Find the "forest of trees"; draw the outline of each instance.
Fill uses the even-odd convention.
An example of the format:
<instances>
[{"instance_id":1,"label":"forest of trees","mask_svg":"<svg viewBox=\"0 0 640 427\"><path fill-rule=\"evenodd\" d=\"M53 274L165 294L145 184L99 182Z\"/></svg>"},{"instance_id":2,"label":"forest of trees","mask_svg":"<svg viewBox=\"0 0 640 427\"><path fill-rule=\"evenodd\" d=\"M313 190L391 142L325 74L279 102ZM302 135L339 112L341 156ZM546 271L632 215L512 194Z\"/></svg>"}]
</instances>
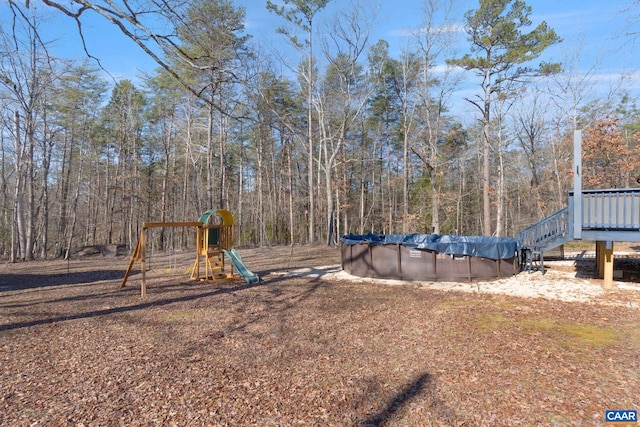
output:
<instances>
[{"instance_id":1,"label":"forest of trees","mask_svg":"<svg viewBox=\"0 0 640 427\"><path fill-rule=\"evenodd\" d=\"M394 58L386 40L370 40L369 29L374 17L356 4L343 8L326 31L315 31L328 0L266 2L265 6L282 21L280 38L299 54L297 66L287 69L276 56L266 54L245 29L245 10L229 0L204 0L125 3L130 8L118 15L121 30L144 47L151 39L161 48L151 51L160 66L140 82L108 80L94 59L74 63L52 56L39 22L45 13L28 2L8 1L0 35L0 257L11 261L67 257L83 246L125 244L133 248L144 221L195 221L206 209L225 208L235 215L238 245L317 243L334 244L343 233L425 233L516 236L518 231L565 206L572 183L573 129L583 129L584 189L637 187L636 176L640 173L639 116L634 99L618 91L603 99L591 99L589 84L571 62L545 63L538 59L546 47L563 41L544 23L530 23L531 8L520 0L482 1L462 17L448 14L452 1L425 0L424 31L417 32L411 45ZM172 24L171 38L128 30L145 4L168 8L160 15ZM451 95L469 74L478 80L477 95L466 100L478 115L472 120L452 114ZM450 34L440 30L447 21L464 22L469 53L454 54ZM67 14L71 23L81 22L83 2L57 3L47 0L39 3ZM193 230L176 232L171 245L193 244ZM97 8L116 10L112 2L88 2Z\"/></svg>"}]
</instances>

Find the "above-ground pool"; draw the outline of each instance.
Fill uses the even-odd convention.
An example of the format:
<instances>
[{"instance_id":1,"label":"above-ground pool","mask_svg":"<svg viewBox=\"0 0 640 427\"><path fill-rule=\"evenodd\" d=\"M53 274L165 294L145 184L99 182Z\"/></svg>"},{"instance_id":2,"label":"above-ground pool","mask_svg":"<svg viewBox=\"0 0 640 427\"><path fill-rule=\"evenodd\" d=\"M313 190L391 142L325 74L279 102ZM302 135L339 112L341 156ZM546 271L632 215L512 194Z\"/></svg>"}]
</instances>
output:
<instances>
[{"instance_id":1,"label":"above-ground pool","mask_svg":"<svg viewBox=\"0 0 640 427\"><path fill-rule=\"evenodd\" d=\"M356 276L389 279L412 280L451 281L485 279L516 275L519 271L519 241L512 238L476 236L460 236L429 234L386 235L374 234L358 235L350 234L341 237L341 249L342 269L348 273Z\"/></svg>"}]
</instances>

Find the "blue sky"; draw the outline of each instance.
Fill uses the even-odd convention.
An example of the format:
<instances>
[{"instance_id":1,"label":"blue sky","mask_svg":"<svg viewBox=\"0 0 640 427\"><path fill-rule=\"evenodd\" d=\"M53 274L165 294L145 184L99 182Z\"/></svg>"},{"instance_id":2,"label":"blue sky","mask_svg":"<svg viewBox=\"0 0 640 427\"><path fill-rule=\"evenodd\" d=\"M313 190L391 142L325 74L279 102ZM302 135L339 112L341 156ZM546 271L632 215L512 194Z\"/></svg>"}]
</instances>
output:
<instances>
[{"instance_id":1,"label":"blue sky","mask_svg":"<svg viewBox=\"0 0 640 427\"><path fill-rule=\"evenodd\" d=\"M621 76L625 76L625 87L633 94L640 94L640 55L636 55L639 45L626 35L631 15L622 13L632 0L530 0L526 2L533 8L532 18L534 25L544 20L560 35L564 42L549 49L545 54L546 59L568 63L580 73L589 73L595 91L605 91L618 83ZM157 66L139 47L118 32L116 28L97 17L84 24L89 51L101 59L103 66L117 78L128 78L136 81L140 71L151 71ZM373 44L379 39L387 40L396 54L408 46L412 38L407 34L419 28L422 21L422 0L361 0L368 10L377 12L370 40ZM245 6L247 14L246 29L255 42L269 49L287 50L283 36L275 33L275 28L283 23L282 19L267 11L264 0L236 0L234 4ZM74 24L56 13L51 23L52 33L51 38L57 38L54 54L81 60L83 55ZM351 0L332 0L327 8L318 15L317 28L323 28L333 17L338 10L351 4ZM456 4L455 23L462 25L464 12L477 7L477 0L458 0ZM459 33L459 54L469 51L463 34ZM640 6L635 9L635 16L640 16Z\"/></svg>"}]
</instances>

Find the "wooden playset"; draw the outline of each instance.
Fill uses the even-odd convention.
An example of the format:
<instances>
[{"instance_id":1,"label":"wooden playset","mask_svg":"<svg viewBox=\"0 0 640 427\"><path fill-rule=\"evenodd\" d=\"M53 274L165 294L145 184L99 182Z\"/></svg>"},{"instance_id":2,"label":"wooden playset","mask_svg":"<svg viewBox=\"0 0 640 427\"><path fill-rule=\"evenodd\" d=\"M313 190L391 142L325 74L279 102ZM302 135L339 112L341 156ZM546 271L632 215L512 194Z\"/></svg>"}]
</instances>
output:
<instances>
[{"instance_id":1,"label":"wooden playset","mask_svg":"<svg viewBox=\"0 0 640 427\"><path fill-rule=\"evenodd\" d=\"M196 227L196 258L191 273L191 280L235 280L239 278L234 272L234 264L241 266L242 262L233 249L234 243L234 222L232 214L227 210L222 209L216 210L212 209L204 213L197 222L143 222L142 229L136 246L132 255L121 286L124 287L131 272L135 262L139 262L141 266L141 297L146 297L146 280L147 260L146 253L147 233L149 229L164 227ZM225 260L226 254L233 259L228 272ZM199 273L202 259L204 263L204 276ZM215 224L214 220L217 216L221 221Z\"/></svg>"}]
</instances>

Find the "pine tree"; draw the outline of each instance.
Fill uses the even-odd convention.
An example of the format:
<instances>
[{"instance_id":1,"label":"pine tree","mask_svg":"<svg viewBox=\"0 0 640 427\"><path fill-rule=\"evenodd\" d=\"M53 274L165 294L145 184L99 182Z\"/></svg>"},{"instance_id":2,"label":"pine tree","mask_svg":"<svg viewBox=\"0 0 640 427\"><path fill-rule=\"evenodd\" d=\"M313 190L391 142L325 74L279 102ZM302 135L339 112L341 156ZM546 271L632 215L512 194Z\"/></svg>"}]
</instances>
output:
<instances>
[{"instance_id":1,"label":"pine tree","mask_svg":"<svg viewBox=\"0 0 640 427\"><path fill-rule=\"evenodd\" d=\"M481 114L480 121L483 127L483 226L485 235L491 235L490 171L491 107L492 103L497 96L509 96L505 91L510 85L521 83L531 77L560 72L561 67L559 63L541 63L536 67L525 65L540 56L545 49L561 40L552 28L543 21L529 32L523 32L533 24L529 18L532 8L520 0L480 0L479 9L469 11L465 14L466 30L472 51L457 59L451 59L447 62L471 71L480 78L482 93L475 98L467 100L478 109Z\"/></svg>"}]
</instances>

